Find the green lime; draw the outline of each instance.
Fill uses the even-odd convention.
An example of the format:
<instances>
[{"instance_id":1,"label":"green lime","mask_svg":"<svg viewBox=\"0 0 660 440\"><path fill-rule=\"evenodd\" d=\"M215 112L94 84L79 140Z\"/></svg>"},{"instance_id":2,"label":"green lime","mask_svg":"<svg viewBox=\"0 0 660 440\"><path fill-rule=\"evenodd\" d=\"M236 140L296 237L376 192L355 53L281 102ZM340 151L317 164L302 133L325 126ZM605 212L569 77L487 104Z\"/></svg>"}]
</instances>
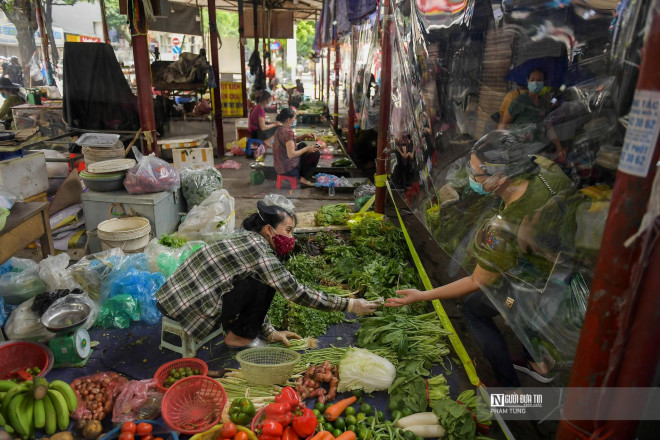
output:
<instances>
[{"instance_id":1,"label":"green lime","mask_svg":"<svg viewBox=\"0 0 660 440\"><path fill-rule=\"evenodd\" d=\"M324 415L321 415L317 417L317 420L320 425L324 425L326 423L326 419L322 416Z\"/></svg>"},{"instance_id":2,"label":"green lime","mask_svg":"<svg viewBox=\"0 0 660 440\"><path fill-rule=\"evenodd\" d=\"M402 417L402 412L397 409L395 411L394 409L391 413L392 420L396 421Z\"/></svg>"},{"instance_id":3,"label":"green lime","mask_svg":"<svg viewBox=\"0 0 660 440\"><path fill-rule=\"evenodd\" d=\"M386 420L386 419L385 415L383 411L377 411L376 413L376 417L379 422L382 422Z\"/></svg>"},{"instance_id":4,"label":"green lime","mask_svg":"<svg viewBox=\"0 0 660 440\"><path fill-rule=\"evenodd\" d=\"M366 440L368 432L368 429L364 426L359 426L358 429L357 433L356 433L358 438L361 440Z\"/></svg>"},{"instance_id":5,"label":"green lime","mask_svg":"<svg viewBox=\"0 0 660 440\"><path fill-rule=\"evenodd\" d=\"M341 417L338 417L334 422L334 426L335 428L343 431L345 429L346 425L345 419Z\"/></svg>"},{"instance_id":6,"label":"green lime","mask_svg":"<svg viewBox=\"0 0 660 440\"><path fill-rule=\"evenodd\" d=\"M374 417L372 416L370 416L365 419L365 424L366 422L367 426L372 426L374 422Z\"/></svg>"},{"instance_id":7,"label":"green lime","mask_svg":"<svg viewBox=\"0 0 660 440\"><path fill-rule=\"evenodd\" d=\"M314 414L317 419L321 416L322 416L322 414L320 410L316 409L314 409L313 412Z\"/></svg>"},{"instance_id":8,"label":"green lime","mask_svg":"<svg viewBox=\"0 0 660 440\"><path fill-rule=\"evenodd\" d=\"M332 432L332 433L335 438L340 436L344 432L340 429L334 429Z\"/></svg>"},{"instance_id":9,"label":"green lime","mask_svg":"<svg viewBox=\"0 0 660 440\"><path fill-rule=\"evenodd\" d=\"M33 372L37 374L41 373L42 370L38 367L34 367L33 370Z\"/></svg>"},{"instance_id":10,"label":"green lime","mask_svg":"<svg viewBox=\"0 0 660 440\"><path fill-rule=\"evenodd\" d=\"M175 379L177 379L181 378L181 374L178 372L175 373L171 376Z\"/></svg>"},{"instance_id":11,"label":"green lime","mask_svg":"<svg viewBox=\"0 0 660 440\"><path fill-rule=\"evenodd\" d=\"M413 411L411 409L406 407L407 408L405 408L401 410L402 414L404 417L409 416L413 414Z\"/></svg>"},{"instance_id":12,"label":"green lime","mask_svg":"<svg viewBox=\"0 0 660 440\"><path fill-rule=\"evenodd\" d=\"M323 427L326 432L327 431L332 432L334 430L334 426L329 422L327 422L323 424Z\"/></svg>"},{"instance_id":13,"label":"green lime","mask_svg":"<svg viewBox=\"0 0 660 440\"><path fill-rule=\"evenodd\" d=\"M179 369L178 367L178 372L181 373L185 372L185 368L181 367Z\"/></svg>"},{"instance_id":14,"label":"green lime","mask_svg":"<svg viewBox=\"0 0 660 440\"><path fill-rule=\"evenodd\" d=\"M357 412L355 408L351 406L348 406L344 412L346 416L354 416L356 413Z\"/></svg>"},{"instance_id":15,"label":"green lime","mask_svg":"<svg viewBox=\"0 0 660 440\"><path fill-rule=\"evenodd\" d=\"M415 440L424 440L424 438L418 435L416 435L415 438Z\"/></svg>"},{"instance_id":16,"label":"green lime","mask_svg":"<svg viewBox=\"0 0 660 440\"><path fill-rule=\"evenodd\" d=\"M169 372L170 375L172 375L178 371L175 369L171 369Z\"/></svg>"},{"instance_id":17,"label":"green lime","mask_svg":"<svg viewBox=\"0 0 660 440\"><path fill-rule=\"evenodd\" d=\"M405 440L415 440L416 436L412 431L407 430L403 432L403 437L404 435Z\"/></svg>"},{"instance_id":18,"label":"green lime","mask_svg":"<svg viewBox=\"0 0 660 440\"><path fill-rule=\"evenodd\" d=\"M356 432L357 428L355 424L350 424L352 425L347 425L346 430L347 431L349 431Z\"/></svg>"},{"instance_id":19,"label":"green lime","mask_svg":"<svg viewBox=\"0 0 660 440\"><path fill-rule=\"evenodd\" d=\"M194 375L198 375L200 374L200 370L198 369L194 369L193 371Z\"/></svg>"},{"instance_id":20,"label":"green lime","mask_svg":"<svg viewBox=\"0 0 660 440\"><path fill-rule=\"evenodd\" d=\"M360 406L360 412L361 412L367 415L367 416L372 414L373 410L372 406L366 403L365 403Z\"/></svg>"},{"instance_id":21,"label":"green lime","mask_svg":"<svg viewBox=\"0 0 660 440\"><path fill-rule=\"evenodd\" d=\"M345 419L346 425L356 425L357 423L357 418L353 415L347 415Z\"/></svg>"},{"instance_id":22,"label":"green lime","mask_svg":"<svg viewBox=\"0 0 660 440\"><path fill-rule=\"evenodd\" d=\"M391 412L395 410L400 410L400 402L394 400L390 400L389 404L389 408L390 412Z\"/></svg>"},{"instance_id":23,"label":"green lime","mask_svg":"<svg viewBox=\"0 0 660 440\"><path fill-rule=\"evenodd\" d=\"M322 413L325 411L325 405L323 403L319 402L317 402L314 408L316 410L317 410Z\"/></svg>"},{"instance_id":24,"label":"green lime","mask_svg":"<svg viewBox=\"0 0 660 440\"><path fill-rule=\"evenodd\" d=\"M361 412L356 415L356 418L358 422L365 420L367 416L363 413Z\"/></svg>"}]
</instances>

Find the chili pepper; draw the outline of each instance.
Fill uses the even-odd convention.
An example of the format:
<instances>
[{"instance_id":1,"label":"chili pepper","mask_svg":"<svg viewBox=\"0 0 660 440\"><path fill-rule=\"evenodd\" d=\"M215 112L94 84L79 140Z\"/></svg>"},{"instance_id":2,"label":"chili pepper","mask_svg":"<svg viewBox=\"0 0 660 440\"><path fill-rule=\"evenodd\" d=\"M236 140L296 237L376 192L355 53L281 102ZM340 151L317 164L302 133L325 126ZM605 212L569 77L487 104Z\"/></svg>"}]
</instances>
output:
<instances>
[{"instance_id":1,"label":"chili pepper","mask_svg":"<svg viewBox=\"0 0 660 440\"><path fill-rule=\"evenodd\" d=\"M283 426L279 423L275 421L270 419L265 419L259 426L260 431L263 436L271 436L280 437L283 432Z\"/></svg>"},{"instance_id":2,"label":"chili pepper","mask_svg":"<svg viewBox=\"0 0 660 440\"><path fill-rule=\"evenodd\" d=\"M287 426L291 424L293 417L290 411L290 405L287 403L272 403L265 407L265 412L266 418L273 420L279 423L283 426Z\"/></svg>"},{"instance_id":3,"label":"chili pepper","mask_svg":"<svg viewBox=\"0 0 660 440\"><path fill-rule=\"evenodd\" d=\"M312 434L315 430L318 424L318 421L312 410L305 407L302 407L299 412L293 419L292 426L296 433L301 437L306 437Z\"/></svg>"}]
</instances>

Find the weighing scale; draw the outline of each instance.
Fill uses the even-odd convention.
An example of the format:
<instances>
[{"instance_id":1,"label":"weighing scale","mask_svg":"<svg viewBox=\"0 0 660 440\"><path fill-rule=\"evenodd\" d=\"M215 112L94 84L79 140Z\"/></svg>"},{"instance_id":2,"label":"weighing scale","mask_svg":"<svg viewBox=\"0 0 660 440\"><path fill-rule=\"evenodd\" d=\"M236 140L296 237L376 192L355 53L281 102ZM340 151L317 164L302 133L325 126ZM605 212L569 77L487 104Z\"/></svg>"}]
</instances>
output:
<instances>
[{"instance_id":1,"label":"weighing scale","mask_svg":"<svg viewBox=\"0 0 660 440\"><path fill-rule=\"evenodd\" d=\"M91 355L90 338L88 331L80 328L87 320L91 312L89 305L72 297L70 300L65 300L47 309L41 318L41 322L49 331L59 334L49 342L49 347L54 355L54 367L83 367Z\"/></svg>"}]
</instances>

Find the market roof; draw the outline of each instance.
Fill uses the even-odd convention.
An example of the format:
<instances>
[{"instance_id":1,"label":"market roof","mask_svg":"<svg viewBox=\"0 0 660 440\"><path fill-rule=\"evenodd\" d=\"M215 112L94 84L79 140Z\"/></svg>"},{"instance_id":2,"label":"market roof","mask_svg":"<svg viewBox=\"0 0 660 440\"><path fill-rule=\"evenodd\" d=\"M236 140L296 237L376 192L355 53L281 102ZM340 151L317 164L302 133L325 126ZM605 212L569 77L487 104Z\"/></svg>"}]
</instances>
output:
<instances>
[{"instance_id":1,"label":"market roof","mask_svg":"<svg viewBox=\"0 0 660 440\"><path fill-rule=\"evenodd\" d=\"M294 11L294 20L315 20L315 14L319 15L323 5L323 0L264 0L260 5L265 4L267 8L275 10L285 10ZM216 9L235 12L238 11L238 0L216 0ZM193 6L208 7L208 0L170 0L172 2ZM245 9L251 8L254 4L250 1L244 1L243 4Z\"/></svg>"}]
</instances>

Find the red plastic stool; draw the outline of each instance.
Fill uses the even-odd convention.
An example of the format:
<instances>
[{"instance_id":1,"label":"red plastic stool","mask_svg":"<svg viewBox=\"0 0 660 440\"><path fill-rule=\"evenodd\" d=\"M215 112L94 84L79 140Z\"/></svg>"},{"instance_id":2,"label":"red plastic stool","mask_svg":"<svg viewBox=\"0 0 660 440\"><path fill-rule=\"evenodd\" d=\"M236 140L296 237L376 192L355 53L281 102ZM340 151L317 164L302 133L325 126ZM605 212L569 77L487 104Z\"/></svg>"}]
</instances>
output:
<instances>
[{"instance_id":1,"label":"red plastic stool","mask_svg":"<svg viewBox=\"0 0 660 440\"><path fill-rule=\"evenodd\" d=\"M292 176L278 175L277 176L276 184L276 188L280 190L283 181L287 181L290 183L291 189L296 189L297 187L297 178Z\"/></svg>"}]
</instances>

